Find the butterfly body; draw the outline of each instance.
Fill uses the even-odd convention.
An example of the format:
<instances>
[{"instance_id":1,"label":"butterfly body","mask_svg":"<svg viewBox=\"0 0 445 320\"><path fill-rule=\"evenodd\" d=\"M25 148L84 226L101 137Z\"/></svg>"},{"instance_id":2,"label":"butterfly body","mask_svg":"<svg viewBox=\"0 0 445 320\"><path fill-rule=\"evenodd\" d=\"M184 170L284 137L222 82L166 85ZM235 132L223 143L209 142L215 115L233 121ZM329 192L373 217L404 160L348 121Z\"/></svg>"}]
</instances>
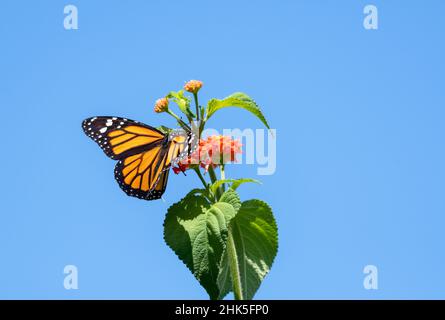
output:
<instances>
[{"instance_id":1,"label":"butterfly body","mask_svg":"<svg viewBox=\"0 0 445 320\"><path fill-rule=\"evenodd\" d=\"M159 199L165 191L167 184L170 167L188 156L195 149L196 139L193 133L182 130L174 130L170 134L166 134L148 125L129 119L118 117L99 116L85 119L82 124L85 134L98 144L107 156L118 161L115 168L115 178L121 188L127 195L147 200Z\"/></svg>"}]
</instances>

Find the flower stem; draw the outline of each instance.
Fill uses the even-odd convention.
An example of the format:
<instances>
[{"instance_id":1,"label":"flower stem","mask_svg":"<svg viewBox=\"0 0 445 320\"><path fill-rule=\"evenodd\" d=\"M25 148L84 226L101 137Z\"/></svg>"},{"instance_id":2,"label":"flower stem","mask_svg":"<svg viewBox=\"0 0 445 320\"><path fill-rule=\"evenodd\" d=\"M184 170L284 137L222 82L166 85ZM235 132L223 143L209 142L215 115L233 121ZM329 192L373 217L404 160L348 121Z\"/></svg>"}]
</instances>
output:
<instances>
[{"instance_id":1,"label":"flower stem","mask_svg":"<svg viewBox=\"0 0 445 320\"><path fill-rule=\"evenodd\" d=\"M221 164L220 167L220 176L221 180L225 180L226 179L225 176L225 169L224 171L225 167L224 164ZM225 184L224 182L221 186L222 188L222 192L225 192Z\"/></svg>"},{"instance_id":2,"label":"flower stem","mask_svg":"<svg viewBox=\"0 0 445 320\"><path fill-rule=\"evenodd\" d=\"M215 173L214 169L212 165L210 165L208 169L209 176L211 180L212 185L213 184L218 180ZM216 199L216 200L220 200L219 199L222 195L221 189L219 188L218 187L216 194L215 193Z\"/></svg>"},{"instance_id":3,"label":"flower stem","mask_svg":"<svg viewBox=\"0 0 445 320\"><path fill-rule=\"evenodd\" d=\"M209 175L212 183L214 183L218 180L217 179L214 169L212 165L210 165L208 169Z\"/></svg>"},{"instance_id":4,"label":"flower stem","mask_svg":"<svg viewBox=\"0 0 445 320\"><path fill-rule=\"evenodd\" d=\"M197 120L199 121L200 117L199 106L198 99L198 95L197 93L193 93L195 103L196 113Z\"/></svg>"},{"instance_id":5,"label":"flower stem","mask_svg":"<svg viewBox=\"0 0 445 320\"><path fill-rule=\"evenodd\" d=\"M229 262L231 276L234 295L235 300L244 300L243 297L241 281L237 255L236 249L234 241L232 234L232 228L229 228L228 238L227 243L227 251Z\"/></svg>"},{"instance_id":6,"label":"flower stem","mask_svg":"<svg viewBox=\"0 0 445 320\"><path fill-rule=\"evenodd\" d=\"M191 131L190 127L181 119L172 111L169 108L166 112L177 120L179 124L183 129L187 131Z\"/></svg>"},{"instance_id":7,"label":"flower stem","mask_svg":"<svg viewBox=\"0 0 445 320\"><path fill-rule=\"evenodd\" d=\"M208 186L208 185L205 180L200 171L198 167L195 167L194 170L197 174L203 185L207 190Z\"/></svg>"}]
</instances>

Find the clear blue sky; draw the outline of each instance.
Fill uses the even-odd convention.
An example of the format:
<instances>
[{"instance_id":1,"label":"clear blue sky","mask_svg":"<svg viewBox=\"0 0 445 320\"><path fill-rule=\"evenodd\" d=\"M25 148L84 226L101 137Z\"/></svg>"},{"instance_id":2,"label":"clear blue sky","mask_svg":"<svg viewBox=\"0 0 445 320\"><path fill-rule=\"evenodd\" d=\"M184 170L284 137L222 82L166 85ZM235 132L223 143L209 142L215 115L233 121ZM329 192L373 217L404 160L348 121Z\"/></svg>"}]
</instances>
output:
<instances>
[{"instance_id":1,"label":"clear blue sky","mask_svg":"<svg viewBox=\"0 0 445 320\"><path fill-rule=\"evenodd\" d=\"M170 90L179 89L187 79L202 79L205 83L200 101L240 91L250 94L262 107L272 127L277 129L278 164L275 175L259 177L264 183L241 188L242 199L262 198L271 204L279 224L280 248L274 265L257 294L257 299L340 298L445 298L445 233L445 155L444 30L444 1L221 1L95 1L71 1L79 8L79 31L65 31L63 25L63 1L2 1L0 5L0 103L3 121L0 232L0 298L168 298L207 299L205 291L164 243L162 223L168 206L182 197L189 188L200 185L196 177L172 176L163 201L147 202L125 196L113 179L114 164L83 134L80 124L84 118L96 115L119 115L156 125L174 125L168 116L152 114L153 101ZM241 110L223 110L208 124L216 128L261 128L261 123ZM371 2L379 8L379 30L367 31L362 26L364 6ZM375 264L379 271L379 290L369 292L362 287L364 265ZM66 291L63 286L63 267L71 263L79 268L79 290ZM255 177L256 166L229 166L229 177Z\"/></svg>"}]
</instances>

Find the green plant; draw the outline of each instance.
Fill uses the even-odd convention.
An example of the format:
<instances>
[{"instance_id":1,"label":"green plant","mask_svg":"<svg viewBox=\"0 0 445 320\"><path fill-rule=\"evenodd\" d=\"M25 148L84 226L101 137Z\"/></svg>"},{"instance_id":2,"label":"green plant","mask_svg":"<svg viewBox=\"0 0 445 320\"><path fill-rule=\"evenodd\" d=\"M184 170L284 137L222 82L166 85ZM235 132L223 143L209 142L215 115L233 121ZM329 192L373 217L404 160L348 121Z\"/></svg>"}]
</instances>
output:
<instances>
[{"instance_id":1,"label":"green plant","mask_svg":"<svg viewBox=\"0 0 445 320\"><path fill-rule=\"evenodd\" d=\"M198 149L190 157L188 162L183 162L173 169L177 173L187 170L195 171L203 187L191 190L184 198L169 208L164 223L164 238L167 244L186 265L209 295L210 299L222 299L232 290L236 299L252 299L272 265L278 249L278 233L271 207L263 201L255 199L242 202L236 189L246 182L260 183L251 178L228 179L225 172L226 164L233 161L237 153L241 152L239 142L223 136L213 136L200 140ZM184 91L171 92L164 98L158 100L155 107L155 112L166 112L175 118L180 126L187 129L195 127L201 136L207 122L218 110L228 107L236 107L244 109L256 116L270 130L269 126L260 108L249 96L243 93L235 93L224 99L211 99L204 107L198 103L198 93L202 86L202 82L193 80L184 85L184 90L193 94L193 99L185 95ZM188 121L182 121L168 106L170 101L175 102ZM190 107L194 100L194 110ZM220 178L216 176L219 168ZM168 131L164 126L161 130Z\"/></svg>"}]
</instances>

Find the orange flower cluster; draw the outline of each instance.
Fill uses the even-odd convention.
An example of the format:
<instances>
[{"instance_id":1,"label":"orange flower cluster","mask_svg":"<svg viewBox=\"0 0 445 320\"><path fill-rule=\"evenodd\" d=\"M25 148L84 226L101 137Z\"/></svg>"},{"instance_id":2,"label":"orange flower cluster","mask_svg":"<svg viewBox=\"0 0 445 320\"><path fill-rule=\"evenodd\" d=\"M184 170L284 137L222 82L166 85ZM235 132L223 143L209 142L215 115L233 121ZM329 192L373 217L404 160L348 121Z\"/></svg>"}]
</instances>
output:
<instances>
[{"instance_id":1,"label":"orange flower cluster","mask_svg":"<svg viewBox=\"0 0 445 320\"><path fill-rule=\"evenodd\" d=\"M161 113L167 111L169 103L168 99L166 98L161 98L157 100L156 101L154 108L154 111L157 113Z\"/></svg>"},{"instance_id":2,"label":"orange flower cluster","mask_svg":"<svg viewBox=\"0 0 445 320\"><path fill-rule=\"evenodd\" d=\"M215 167L222 164L236 161L236 155L242 153L241 149L242 145L238 140L235 140L228 136L214 135L200 141L197 150L187 159L178 164L178 166L173 168L174 173L178 174L179 172L183 172L189 168L191 164L198 164L207 171L210 166Z\"/></svg>"},{"instance_id":3,"label":"orange flower cluster","mask_svg":"<svg viewBox=\"0 0 445 320\"><path fill-rule=\"evenodd\" d=\"M191 93L196 93L202 88L203 84L203 82L198 80L189 80L184 86L184 90Z\"/></svg>"}]
</instances>

